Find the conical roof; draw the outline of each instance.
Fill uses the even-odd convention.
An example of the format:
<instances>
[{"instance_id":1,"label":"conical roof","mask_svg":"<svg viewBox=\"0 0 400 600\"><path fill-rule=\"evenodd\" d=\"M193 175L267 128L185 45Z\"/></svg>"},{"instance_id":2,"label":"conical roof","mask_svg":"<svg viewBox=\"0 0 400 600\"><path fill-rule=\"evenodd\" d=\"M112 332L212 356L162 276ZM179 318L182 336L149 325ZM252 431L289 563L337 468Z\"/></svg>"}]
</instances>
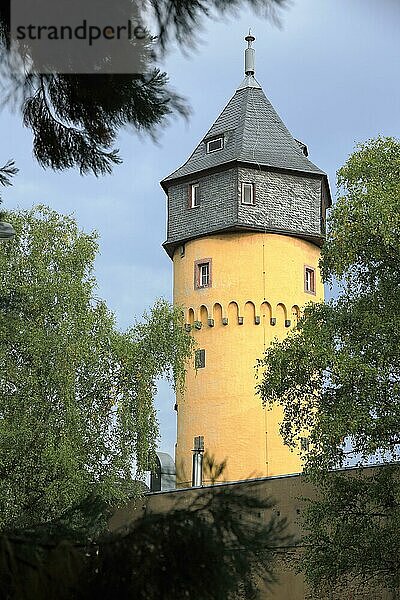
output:
<instances>
[{"instance_id":1,"label":"conical roof","mask_svg":"<svg viewBox=\"0 0 400 600\"><path fill-rule=\"evenodd\" d=\"M189 158L184 164L163 180L163 184L179 178L189 176L211 168L218 167L226 163L237 162L263 167L267 167L321 175L326 174L310 161L304 153L305 146L293 138L253 75L247 75L217 119ZM207 153L207 140L223 135L224 141L222 149L214 152Z\"/></svg>"}]
</instances>

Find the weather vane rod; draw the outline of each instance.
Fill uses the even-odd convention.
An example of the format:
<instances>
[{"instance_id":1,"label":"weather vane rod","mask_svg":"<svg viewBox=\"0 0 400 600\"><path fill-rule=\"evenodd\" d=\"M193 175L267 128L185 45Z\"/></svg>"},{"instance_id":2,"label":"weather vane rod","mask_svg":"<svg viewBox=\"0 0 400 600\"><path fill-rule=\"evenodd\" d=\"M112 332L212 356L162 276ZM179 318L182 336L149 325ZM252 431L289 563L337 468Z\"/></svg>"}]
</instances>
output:
<instances>
[{"instance_id":1,"label":"weather vane rod","mask_svg":"<svg viewBox=\"0 0 400 600\"><path fill-rule=\"evenodd\" d=\"M251 30L249 28L249 32L245 39L248 43L248 47L245 50L245 76L254 76L255 72L255 50L252 46L252 44L255 40L255 37L251 34Z\"/></svg>"}]
</instances>

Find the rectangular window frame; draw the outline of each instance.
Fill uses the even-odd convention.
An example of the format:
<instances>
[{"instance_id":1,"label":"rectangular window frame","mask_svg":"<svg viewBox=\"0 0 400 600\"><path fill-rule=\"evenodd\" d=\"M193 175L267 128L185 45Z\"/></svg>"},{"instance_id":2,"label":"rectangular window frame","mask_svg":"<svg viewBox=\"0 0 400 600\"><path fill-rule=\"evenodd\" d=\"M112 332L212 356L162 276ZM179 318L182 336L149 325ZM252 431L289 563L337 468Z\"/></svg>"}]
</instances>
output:
<instances>
[{"instance_id":1,"label":"rectangular window frame","mask_svg":"<svg viewBox=\"0 0 400 600\"><path fill-rule=\"evenodd\" d=\"M195 352L195 367L196 371L198 369L205 368L206 364L206 354L205 349L197 349Z\"/></svg>"},{"instance_id":2,"label":"rectangular window frame","mask_svg":"<svg viewBox=\"0 0 400 600\"><path fill-rule=\"evenodd\" d=\"M204 263L200 265L199 266L199 287L209 287L210 274L209 263Z\"/></svg>"},{"instance_id":3,"label":"rectangular window frame","mask_svg":"<svg viewBox=\"0 0 400 600\"><path fill-rule=\"evenodd\" d=\"M310 266L311 265L305 265L304 268L304 289L305 293L316 295L316 272L315 268ZM310 277L307 276L310 275Z\"/></svg>"},{"instance_id":4,"label":"rectangular window frame","mask_svg":"<svg viewBox=\"0 0 400 600\"><path fill-rule=\"evenodd\" d=\"M241 204L247 206L254 206L255 194L255 187L253 182L241 182ZM251 197L251 201L246 203L245 198L245 188L249 185L251 193L250 195Z\"/></svg>"},{"instance_id":5,"label":"rectangular window frame","mask_svg":"<svg viewBox=\"0 0 400 600\"><path fill-rule=\"evenodd\" d=\"M211 258L206 258L195 261L194 266L194 289L204 289L212 287L212 262ZM208 266L208 276L206 284L204 281L205 275L203 267Z\"/></svg>"},{"instance_id":6,"label":"rectangular window frame","mask_svg":"<svg viewBox=\"0 0 400 600\"><path fill-rule=\"evenodd\" d=\"M213 138L206 140L206 150L207 154L212 154L210 153L221 151L224 147L224 137L222 134L221 136L217 136ZM210 149L210 145L216 142L221 140L221 144L218 148Z\"/></svg>"},{"instance_id":7,"label":"rectangular window frame","mask_svg":"<svg viewBox=\"0 0 400 600\"><path fill-rule=\"evenodd\" d=\"M194 182L190 184L189 185L189 207L190 209L199 208L200 206L200 186L199 182Z\"/></svg>"}]
</instances>

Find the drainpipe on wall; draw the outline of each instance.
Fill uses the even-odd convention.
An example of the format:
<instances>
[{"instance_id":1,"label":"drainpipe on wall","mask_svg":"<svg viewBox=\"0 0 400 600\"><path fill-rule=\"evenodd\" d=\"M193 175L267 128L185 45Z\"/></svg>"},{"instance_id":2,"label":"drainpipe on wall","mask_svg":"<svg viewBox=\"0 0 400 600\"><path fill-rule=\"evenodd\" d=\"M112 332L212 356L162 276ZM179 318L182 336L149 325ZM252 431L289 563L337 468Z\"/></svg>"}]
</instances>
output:
<instances>
[{"instance_id":1,"label":"drainpipe on wall","mask_svg":"<svg viewBox=\"0 0 400 600\"><path fill-rule=\"evenodd\" d=\"M204 436L196 436L194 439L193 460L192 467L192 485L193 487L202 485L202 472L203 464L204 442Z\"/></svg>"}]
</instances>

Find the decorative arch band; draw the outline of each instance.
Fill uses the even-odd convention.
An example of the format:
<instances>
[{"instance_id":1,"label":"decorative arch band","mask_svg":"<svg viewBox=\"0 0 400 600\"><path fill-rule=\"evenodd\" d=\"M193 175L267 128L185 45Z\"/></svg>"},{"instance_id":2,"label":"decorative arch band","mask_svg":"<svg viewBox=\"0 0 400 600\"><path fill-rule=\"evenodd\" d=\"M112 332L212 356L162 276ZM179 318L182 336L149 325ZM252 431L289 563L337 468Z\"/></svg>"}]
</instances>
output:
<instances>
[{"instance_id":1,"label":"decorative arch band","mask_svg":"<svg viewBox=\"0 0 400 600\"><path fill-rule=\"evenodd\" d=\"M291 306L281 302L274 305L266 301L259 303L249 300L240 303L234 300L225 304L218 302L209 305L203 304L197 307L188 307L185 311L185 326L187 330L230 325L260 325L279 326L287 328L296 325L301 316L301 312L298 305Z\"/></svg>"}]
</instances>

